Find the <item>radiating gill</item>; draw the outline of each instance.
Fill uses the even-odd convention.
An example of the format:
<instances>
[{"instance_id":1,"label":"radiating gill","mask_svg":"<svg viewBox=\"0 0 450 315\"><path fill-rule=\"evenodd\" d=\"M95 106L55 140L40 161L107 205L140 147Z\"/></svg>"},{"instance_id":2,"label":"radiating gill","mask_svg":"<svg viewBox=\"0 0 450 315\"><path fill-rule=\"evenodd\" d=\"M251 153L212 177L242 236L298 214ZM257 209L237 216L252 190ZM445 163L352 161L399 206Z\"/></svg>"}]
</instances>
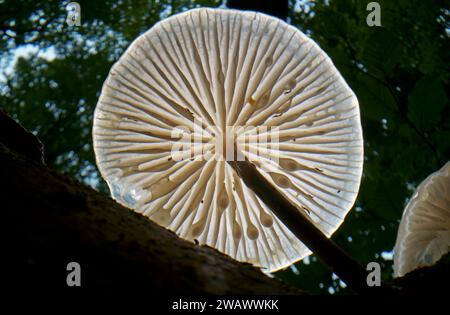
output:
<instances>
[{"instance_id":1,"label":"radiating gill","mask_svg":"<svg viewBox=\"0 0 450 315\"><path fill-rule=\"evenodd\" d=\"M269 173L276 185L282 188L288 188L292 187L292 183L289 178L285 175L280 173L272 172Z\"/></svg>"},{"instance_id":2,"label":"radiating gill","mask_svg":"<svg viewBox=\"0 0 450 315\"><path fill-rule=\"evenodd\" d=\"M220 209L224 209L228 207L229 203L229 200L225 185L224 183L222 186L223 187L218 188L220 189L218 194L217 205Z\"/></svg>"},{"instance_id":3,"label":"radiating gill","mask_svg":"<svg viewBox=\"0 0 450 315\"><path fill-rule=\"evenodd\" d=\"M236 189L236 193L238 194L243 209L242 214L245 221L247 225L247 230L246 232L249 239L253 240L257 239L259 235L259 231L253 223L250 217L249 213L250 209L247 206L247 202L245 201L242 184L241 185L241 180L236 173L233 174L234 178L234 181Z\"/></svg>"},{"instance_id":4,"label":"radiating gill","mask_svg":"<svg viewBox=\"0 0 450 315\"><path fill-rule=\"evenodd\" d=\"M286 158L280 158L279 161L279 166L284 169L288 171L294 171L300 168L298 164L294 159Z\"/></svg>"}]
</instances>

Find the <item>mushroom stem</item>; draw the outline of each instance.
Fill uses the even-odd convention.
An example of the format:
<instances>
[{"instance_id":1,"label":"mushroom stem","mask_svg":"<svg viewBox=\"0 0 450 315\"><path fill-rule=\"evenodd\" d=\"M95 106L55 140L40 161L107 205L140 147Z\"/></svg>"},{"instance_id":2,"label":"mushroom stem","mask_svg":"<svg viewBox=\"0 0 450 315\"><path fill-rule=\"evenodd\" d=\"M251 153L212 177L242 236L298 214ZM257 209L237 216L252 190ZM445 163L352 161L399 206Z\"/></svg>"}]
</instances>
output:
<instances>
[{"instance_id":1,"label":"mushroom stem","mask_svg":"<svg viewBox=\"0 0 450 315\"><path fill-rule=\"evenodd\" d=\"M368 291L373 292L375 287L369 287L367 284L367 272L363 267L350 257L330 239L325 236L313 223L304 216L300 210L272 185L265 178L256 168L256 166L247 160L243 161L232 160L228 162L238 174L249 188L253 190L256 194L290 230L299 239L324 263L346 283L355 293L364 294Z\"/></svg>"}]
</instances>

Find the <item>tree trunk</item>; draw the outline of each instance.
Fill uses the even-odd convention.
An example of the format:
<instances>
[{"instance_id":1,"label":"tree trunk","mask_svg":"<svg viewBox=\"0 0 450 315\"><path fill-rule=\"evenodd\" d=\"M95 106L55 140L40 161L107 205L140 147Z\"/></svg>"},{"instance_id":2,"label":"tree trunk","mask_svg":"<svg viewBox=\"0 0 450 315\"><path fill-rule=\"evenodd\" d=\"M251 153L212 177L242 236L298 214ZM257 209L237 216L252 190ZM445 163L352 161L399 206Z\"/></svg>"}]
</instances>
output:
<instances>
[{"instance_id":1,"label":"tree trunk","mask_svg":"<svg viewBox=\"0 0 450 315\"><path fill-rule=\"evenodd\" d=\"M25 156L15 151L15 145L7 147L8 143L33 143L31 134L14 124L9 124L10 130L6 130L8 118L0 112L0 124L3 128L0 140L0 192L2 220L2 230L7 231L6 254L9 271L7 276L15 288L60 289L67 288L66 277L69 272L65 270L69 262L78 262L81 267L81 286L108 293L120 290L143 290L147 293L175 294L300 294L298 290L288 286L276 279L268 277L249 264L240 263L206 246L199 246L181 239L174 233L152 222L147 218L120 205L111 199L46 167L36 154ZM4 141L9 136L16 141ZM23 149L21 153L37 151Z\"/></svg>"}]
</instances>

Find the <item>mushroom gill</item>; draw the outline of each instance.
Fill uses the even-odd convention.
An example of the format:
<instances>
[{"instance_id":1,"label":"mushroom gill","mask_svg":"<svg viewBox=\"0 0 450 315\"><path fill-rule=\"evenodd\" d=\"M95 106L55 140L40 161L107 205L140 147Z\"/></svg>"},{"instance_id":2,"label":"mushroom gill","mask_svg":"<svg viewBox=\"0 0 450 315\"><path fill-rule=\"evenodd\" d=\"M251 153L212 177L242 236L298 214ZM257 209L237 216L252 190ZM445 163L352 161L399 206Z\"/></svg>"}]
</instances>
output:
<instances>
[{"instance_id":1,"label":"mushroom gill","mask_svg":"<svg viewBox=\"0 0 450 315\"><path fill-rule=\"evenodd\" d=\"M111 70L102 90L95 112L93 135L97 164L116 200L175 232L181 237L214 247L238 260L252 263L270 272L286 267L310 254L309 249L293 235L226 162L228 146L237 144L240 152L257 166L258 170L329 237L339 226L354 203L359 188L363 159L362 133L357 99L328 57L314 42L297 29L280 20L260 13L204 8L187 11L163 20L135 40Z\"/></svg>"}]
</instances>

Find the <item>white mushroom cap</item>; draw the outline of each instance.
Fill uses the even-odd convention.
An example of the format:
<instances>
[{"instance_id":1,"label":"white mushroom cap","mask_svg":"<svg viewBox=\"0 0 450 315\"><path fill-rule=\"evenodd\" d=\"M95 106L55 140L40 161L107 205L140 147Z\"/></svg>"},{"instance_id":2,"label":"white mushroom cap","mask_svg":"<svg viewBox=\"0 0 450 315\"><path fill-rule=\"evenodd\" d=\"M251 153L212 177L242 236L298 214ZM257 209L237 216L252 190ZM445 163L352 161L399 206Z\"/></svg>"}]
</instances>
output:
<instances>
[{"instance_id":1,"label":"white mushroom cap","mask_svg":"<svg viewBox=\"0 0 450 315\"><path fill-rule=\"evenodd\" d=\"M440 258L450 250L450 162L447 162L441 169L430 175L419 185L404 211L400 224L394 251L394 275L397 277L402 276L411 271L420 267L432 265L437 262Z\"/></svg>"},{"instance_id":2,"label":"white mushroom cap","mask_svg":"<svg viewBox=\"0 0 450 315\"><path fill-rule=\"evenodd\" d=\"M270 272L286 267L311 253L272 213L270 209L247 187L225 160L205 159L206 155L222 156L221 148L210 142L224 138L226 126L256 126L261 130L245 129L238 131L238 141L249 140L239 149L258 166L259 171L328 236L337 229L354 203L359 188L363 158L362 133L357 99L328 57L314 42L297 29L278 19L260 13L215 9L194 9L164 20L136 39L112 69L104 85L95 113L93 136L97 163L116 200L175 232L181 237L209 245L241 261L250 262ZM174 140L172 132L177 126L186 132L182 135L197 136L196 142L181 149L175 159L171 152L174 145L180 145L179 133ZM279 127L278 140L272 132L263 128Z\"/></svg>"}]
</instances>

